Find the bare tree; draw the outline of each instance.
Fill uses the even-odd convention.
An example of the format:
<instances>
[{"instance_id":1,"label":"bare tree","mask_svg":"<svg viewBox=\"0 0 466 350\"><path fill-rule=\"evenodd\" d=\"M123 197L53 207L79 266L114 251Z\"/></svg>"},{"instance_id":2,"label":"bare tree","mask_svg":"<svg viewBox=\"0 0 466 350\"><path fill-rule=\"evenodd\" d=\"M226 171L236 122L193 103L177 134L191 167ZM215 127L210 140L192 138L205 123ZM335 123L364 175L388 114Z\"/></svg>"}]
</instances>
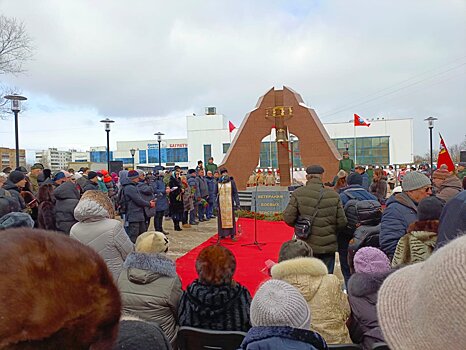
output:
<instances>
[{"instance_id":1,"label":"bare tree","mask_svg":"<svg viewBox=\"0 0 466 350\"><path fill-rule=\"evenodd\" d=\"M24 23L19 21L15 18L9 18L0 14L0 74L16 74L24 72L23 64L32 57L33 51L32 40L27 34Z\"/></svg>"}]
</instances>

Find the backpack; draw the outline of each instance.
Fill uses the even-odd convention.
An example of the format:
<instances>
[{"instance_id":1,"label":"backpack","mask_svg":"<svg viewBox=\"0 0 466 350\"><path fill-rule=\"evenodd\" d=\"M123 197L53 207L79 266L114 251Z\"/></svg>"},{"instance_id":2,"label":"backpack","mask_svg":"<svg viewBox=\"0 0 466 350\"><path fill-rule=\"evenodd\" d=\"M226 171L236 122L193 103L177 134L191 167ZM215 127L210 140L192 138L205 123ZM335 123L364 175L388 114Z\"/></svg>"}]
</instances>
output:
<instances>
[{"instance_id":1,"label":"backpack","mask_svg":"<svg viewBox=\"0 0 466 350\"><path fill-rule=\"evenodd\" d=\"M381 224L374 226L365 226L367 225L359 226L354 232L354 237L350 240L348 248L348 254L347 256L349 265L352 273L354 272L354 266L353 259L354 261L354 256L359 249L365 247L371 247L380 248L379 236L380 234Z\"/></svg>"},{"instance_id":2,"label":"backpack","mask_svg":"<svg viewBox=\"0 0 466 350\"><path fill-rule=\"evenodd\" d=\"M358 200L354 195L350 193L352 190L347 190L343 192L351 199L345 204L344 209L348 221L347 226L347 232L352 236L356 229L361 226L374 226L378 225L381 221L382 213L382 206L378 200Z\"/></svg>"},{"instance_id":3,"label":"backpack","mask_svg":"<svg viewBox=\"0 0 466 350\"><path fill-rule=\"evenodd\" d=\"M7 214L11 212L16 212L20 211L20 207L17 200L10 194L10 192L4 189L0 188L0 217Z\"/></svg>"},{"instance_id":4,"label":"backpack","mask_svg":"<svg viewBox=\"0 0 466 350\"><path fill-rule=\"evenodd\" d=\"M121 186L117 196L116 207L117 212L121 215L120 216L126 213L126 200L124 192L124 186Z\"/></svg>"}]
</instances>

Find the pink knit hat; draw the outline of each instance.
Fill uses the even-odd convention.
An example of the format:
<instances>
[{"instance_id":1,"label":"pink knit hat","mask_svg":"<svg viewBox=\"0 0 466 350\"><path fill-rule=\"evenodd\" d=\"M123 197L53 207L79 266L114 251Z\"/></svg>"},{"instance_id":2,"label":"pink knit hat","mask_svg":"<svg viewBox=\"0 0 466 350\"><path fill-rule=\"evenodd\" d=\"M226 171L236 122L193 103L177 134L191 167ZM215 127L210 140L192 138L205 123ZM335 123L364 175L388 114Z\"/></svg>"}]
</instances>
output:
<instances>
[{"instance_id":1,"label":"pink knit hat","mask_svg":"<svg viewBox=\"0 0 466 350\"><path fill-rule=\"evenodd\" d=\"M379 322L386 342L392 350L407 349L413 350L464 349L466 342L466 295L465 291L466 271L466 236L463 235L441 248L425 261L402 268L389 276L384 282L378 293L378 301L377 306Z\"/></svg>"},{"instance_id":2,"label":"pink knit hat","mask_svg":"<svg viewBox=\"0 0 466 350\"><path fill-rule=\"evenodd\" d=\"M354 268L357 273L367 273L372 274L377 273L388 272L390 269L390 262L387 256L380 250L376 248L372 247L363 247L357 251L354 257Z\"/></svg>"}]
</instances>

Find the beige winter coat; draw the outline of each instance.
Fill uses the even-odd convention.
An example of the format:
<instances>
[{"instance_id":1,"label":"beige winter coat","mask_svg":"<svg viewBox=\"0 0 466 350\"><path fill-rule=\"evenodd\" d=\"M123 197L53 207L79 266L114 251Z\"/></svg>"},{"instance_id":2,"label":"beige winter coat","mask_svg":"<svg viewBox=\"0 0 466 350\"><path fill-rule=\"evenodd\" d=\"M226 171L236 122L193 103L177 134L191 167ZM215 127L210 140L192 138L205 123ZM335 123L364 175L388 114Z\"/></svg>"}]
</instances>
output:
<instances>
[{"instance_id":1,"label":"beige winter coat","mask_svg":"<svg viewBox=\"0 0 466 350\"><path fill-rule=\"evenodd\" d=\"M444 181L437 189L437 191L436 196L440 199L446 202L447 202L454 197L460 192L463 190L462 186L462 182L454 175L452 175L447 178Z\"/></svg>"},{"instance_id":2,"label":"beige winter coat","mask_svg":"<svg viewBox=\"0 0 466 350\"><path fill-rule=\"evenodd\" d=\"M351 343L348 330L346 326L346 321L350 314L350 309L347 297L343 292L341 283L335 275L329 274L326 266L321 260L314 258L294 258L296 259L287 260L273 266L271 270L272 278L283 280L298 288L308 303L311 313L311 330L315 331L322 335L328 344L336 344Z\"/></svg>"},{"instance_id":3,"label":"beige winter coat","mask_svg":"<svg viewBox=\"0 0 466 350\"><path fill-rule=\"evenodd\" d=\"M97 202L83 197L76 207L74 213L75 217L79 222L72 227L69 236L92 248L103 258L112 274L115 281L118 280L124 262L128 254L134 250L133 244L130 240L123 227L122 223L118 220L110 219L108 212L102 205Z\"/></svg>"}]
</instances>

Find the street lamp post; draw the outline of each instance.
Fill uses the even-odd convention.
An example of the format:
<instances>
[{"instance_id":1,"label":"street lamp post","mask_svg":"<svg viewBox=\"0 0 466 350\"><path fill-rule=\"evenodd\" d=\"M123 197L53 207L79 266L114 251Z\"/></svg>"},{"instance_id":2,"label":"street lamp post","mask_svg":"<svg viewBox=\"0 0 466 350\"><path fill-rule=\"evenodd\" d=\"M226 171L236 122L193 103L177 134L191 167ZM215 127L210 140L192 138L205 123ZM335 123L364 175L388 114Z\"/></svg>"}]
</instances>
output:
<instances>
[{"instance_id":1,"label":"street lamp post","mask_svg":"<svg viewBox=\"0 0 466 350\"><path fill-rule=\"evenodd\" d=\"M428 122L428 126L430 133L430 173L432 179L433 167L433 133L434 121L439 119L433 117L429 117L424 120Z\"/></svg>"},{"instance_id":2,"label":"street lamp post","mask_svg":"<svg viewBox=\"0 0 466 350\"><path fill-rule=\"evenodd\" d=\"M18 116L21 109L21 101L27 100L27 98L23 96L16 94L11 94L13 95L8 95L4 96L4 98L11 101L11 109L15 116L15 145L16 167L20 167L20 160L19 162L20 157L19 152L19 145Z\"/></svg>"},{"instance_id":3,"label":"street lamp post","mask_svg":"<svg viewBox=\"0 0 466 350\"><path fill-rule=\"evenodd\" d=\"M131 150L130 148L131 157L132 155L132 159L133 171L135 168L135 162L134 158L136 150L133 148Z\"/></svg>"},{"instance_id":4,"label":"street lamp post","mask_svg":"<svg viewBox=\"0 0 466 350\"><path fill-rule=\"evenodd\" d=\"M106 149L107 159L107 171L111 172L110 171L110 136L109 138L110 131L110 127L111 123L114 123L114 121L107 118L105 119L100 121L100 122L105 124L105 130L107 134L107 145Z\"/></svg>"},{"instance_id":5,"label":"street lamp post","mask_svg":"<svg viewBox=\"0 0 466 350\"><path fill-rule=\"evenodd\" d=\"M159 168L161 165L161 147L162 137L164 134L165 133L158 132L153 135L157 136L158 147L159 159Z\"/></svg>"}]
</instances>

